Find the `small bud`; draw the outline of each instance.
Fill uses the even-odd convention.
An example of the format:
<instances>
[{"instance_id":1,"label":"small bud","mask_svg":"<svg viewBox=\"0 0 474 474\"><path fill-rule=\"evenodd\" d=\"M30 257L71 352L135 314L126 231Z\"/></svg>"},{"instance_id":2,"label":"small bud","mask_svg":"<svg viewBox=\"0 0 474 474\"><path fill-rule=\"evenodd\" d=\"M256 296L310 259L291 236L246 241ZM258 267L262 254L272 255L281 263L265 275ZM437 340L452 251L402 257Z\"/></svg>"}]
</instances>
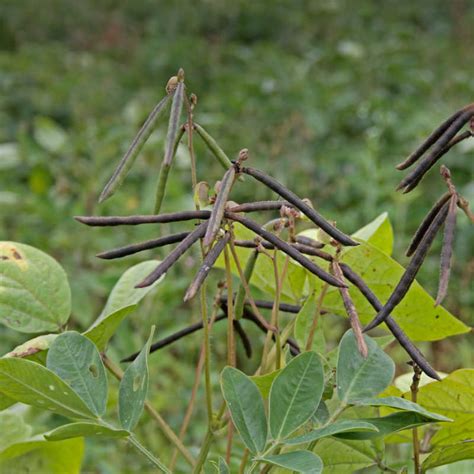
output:
<instances>
[{"instance_id":1,"label":"small bud","mask_svg":"<svg viewBox=\"0 0 474 474\"><path fill-rule=\"evenodd\" d=\"M193 106L197 105L197 101L198 101L197 95L193 93L191 93L190 96L190 101L192 105Z\"/></svg>"},{"instance_id":2,"label":"small bud","mask_svg":"<svg viewBox=\"0 0 474 474\"><path fill-rule=\"evenodd\" d=\"M210 202L209 197L209 192L210 188L208 183L203 181L198 183L197 182L194 192L194 200L195 204L199 205L199 207L204 207L208 206Z\"/></svg>"},{"instance_id":3,"label":"small bud","mask_svg":"<svg viewBox=\"0 0 474 474\"><path fill-rule=\"evenodd\" d=\"M166 86L166 92L167 94L171 94L175 89L178 83L178 77L176 76L172 76L168 81L167 85Z\"/></svg>"},{"instance_id":4,"label":"small bud","mask_svg":"<svg viewBox=\"0 0 474 474\"><path fill-rule=\"evenodd\" d=\"M184 72L183 68L180 68L177 75L177 78L179 82L183 82L184 80Z\"/></svg>"},{"instance_id":5,"label":"small bud","mask_svg":"<svg viewBox=\"0 0 474 474\"><path fill-rule=\"evenodd\" d=\"M248 149L245 148L241 150L240 151L238 155L238 163L240 163L247 160L249 157L249 153Z\"/></svg>"},{"instance_id":6,"label":"small bud","mask_svg":"<svg viewBox=\"0 0 474 474\"><path fill-rule=\"evenodd\" d=\"M232 211L232 208L238 206L239 204L237 202L228 200L225 205L225 209L228 210Z\"/></svg>"}]
</instances>

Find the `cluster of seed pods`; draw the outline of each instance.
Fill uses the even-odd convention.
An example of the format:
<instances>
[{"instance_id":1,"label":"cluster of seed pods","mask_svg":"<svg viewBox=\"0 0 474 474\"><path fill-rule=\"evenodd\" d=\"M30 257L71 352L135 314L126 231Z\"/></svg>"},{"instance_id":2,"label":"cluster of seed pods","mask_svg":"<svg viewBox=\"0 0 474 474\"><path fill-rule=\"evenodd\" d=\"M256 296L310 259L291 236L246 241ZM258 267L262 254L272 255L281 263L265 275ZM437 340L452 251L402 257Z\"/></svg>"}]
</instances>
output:
<instances>
[{"instance_id":1,"label":"cluster of seed pods","mask_svg":"<svg viewBox=\"0 0 474 474\"><path fill-rule=\"evenodd\" d=\"M367 331L374 328L383 322L387 322L387 318L393 310L402 300L410 288L437 234L444 224L443 243L440 260L440 274L438 290L435 305L440 305L447 293L453 248L457 209L461 208L474 224L474 217L469 208L469 203L457 191L452 181L449 169L441 164L440 173L448 186L448 191L440 197L430 210L419 226L410 243L406 253L411 259L399 282L383 307L379 309L378 314L363 330ZM433 165L455 145L462 141L474 136L474 104L470 104L455 113L446 120L403 162L397 166L398 170L403 170L420 161L413 171L406 176L398 186L397 190L403 189L405 194L414 189ZM457 134L468 123L469 129Z\"/></svg>"},{"instance_id":2,"label":"cluster of seed pods","mask_svg":"<svg viewBox=\"0 0 474 474\"><path fill-rule=\"evenodd\" d=\"M390 314L408 290L437 232L445 221L445 244L442 255L442 274L437 302L441 301L446 292L455 222L455 211L457 206L469 209L453 186L447 170L443 171L450 191L437 202L421 225L414 237L407 253L413 257L399 284L386 304L382 305L360 276L346 264L339 261L339 254L343 246L354 246L359 244L334 226L304 200L263 171L244 166L244 162L248 159L248 150L242 149L235 161L231 161L210 135L193 120L192 111L197 100L195 95L185 96L184 71L180 70L177 76L170 79L166 88L166 95L153 110L101 194L99 201L107 199L118 189L170 100L171 109L165 147L165 155L161 165L156 194L155 213L151 215L119 216L85 216L75 218L88 226L109 226L154 224L189 221L196 223L190 230L103 252L97 256L104 259L113 259L172 244L178 244L137 287L145 287L151 285L167 272L195 243L200 242L203 253L202 263L185 294L185 302L194 297L225 248L241 247L254 249L241 276L242 282L249 281L259 253L269 249L278 249L327 284L338 288L362 355L367 357L367 349L357 311L348 291L346 280L356 287L378 313L365 330L384 322L415 363L430 377L439 378L421 353L400 328ZM210 211L200 209L164 214L159 213L165 194L167 178L178 146L185 132L191 135L196 132L225 170ZM466 133L453 137L467 121L471 120L474 108L470 106L454 115L434 132L422 146L398 167L402 170L414 163L435 143L433 150L399 186L407 192L416 186L428 169L452 146L467 137ZM247 216L252 212L280 211L279 222L289 222L285 215L290 212L292 219L304 216L328 235L337 250L335 255L321 250L322 244L306 237L291 236L287 242L276 233ZM239 321L241 317L254 323L264 331L277 331L258 312L258 307L273 307L274 302L257 301L247 297L245 285L241 284L233 299L236 317L232 324L241 338L247 354L251 356L251 343ZM280 200L238 204L228 200L237 178L247 175L277 194ZM150 351L158 350L203 327L203 322L192 325L154 344ZM254 232L255 240L236 240L232 232L234 222ZM180 126L179 122L184 102L188 108L188 121ZM280 311L299 312L299 306L279 304ZM294 355L300 350L295 341L290 338L285 341ZM329 265L329 272L317 264L310 257L320 259ZM221 302L221 307L226 313L229 300L226 296ZM225 319L225 314L217 317L216 322ZM129 361L135 358L134 354L123 360Z\"/></svg>"}]
</instances>

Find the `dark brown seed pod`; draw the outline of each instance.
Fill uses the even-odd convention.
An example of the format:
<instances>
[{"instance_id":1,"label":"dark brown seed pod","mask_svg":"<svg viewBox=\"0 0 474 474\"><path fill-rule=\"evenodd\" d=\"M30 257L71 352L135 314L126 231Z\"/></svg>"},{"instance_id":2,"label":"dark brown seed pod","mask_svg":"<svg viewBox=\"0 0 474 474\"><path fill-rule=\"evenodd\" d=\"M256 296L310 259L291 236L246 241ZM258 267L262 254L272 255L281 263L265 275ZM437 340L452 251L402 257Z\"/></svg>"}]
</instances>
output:
<instances>
[{"instance_id":1,"label":"dark brown seed pod","mask_svg":"<svg viewBox=\"0 0 474 474\"><path fill-rule=\"evenodd\" d=\"M436 296L435 306L439 305L444 299L447 293L451 267L451 263L456 223L456 215L458 198L457 194L453 194L450 199L448 212L445 223L443 243L440 260L440 276L437 297Z\"/></svg>"},{"instance_id":2,"label":"dark brown seed pod","mask_svg":"<svg viewBox=\"0 0 474 474\"><path fill-rule=\"evenodd\" d=\"M319 227L322 229L340 243L347 246L355 246L359 244L353 240L348 236L336 228L295 194L273 178L258 170L246 167L242 167L240 171L253 177L264 184L289 202L297 208Z\"/></svg>"},{"instance_id":3,"label":"dark brown seed pod","mask_svg":"<svg viewBox=\"0 0 474 474\"><path fill-rule=\"evenodd\" d=\"M247 358L251 359L252 355L252 347L251 342L247 334L242 326L239 321L234 319L233 321L233 325L236 332L239 336L242 342L242 344L246 353Z\"/></svg>"},{"instance_id":4,"label":"dark brown seed pod","mask_svg":"<svg viewBox=\"0 0 474 474\"><path fill-rule=\"evenodd\" d=\"M135 286L135 288L143 288L151 285L167 272L172 265L199 239L203 236L207 228L208 223L207 221L202 223L174 248L174 250L157 266L155 270L148 275L142 282Z\"/></svg>"},{"instance_id":5,"label":"dark brown seed pod","mask_svg":"<svg viewBox=\"0 0 474 474\"><path fill-rule=\"evenodd\" d=\"M316 249L320 249L324 247L324 243L318 241L306 236L300 235L296 237L296 243L316 248Z\"/></svg>"},{"instance_id":6,"label":"dark brown seed pod","mask_svg":"<svg viewBox=\"0 0 474 474\"><path fill-rule=\"evenodd\" d=\"M209 211L182 211L179 212L155 215L116 216L75 216L75 219L79 222L89 226L93 226L104 227L109 226L132 225L167 223L185 221L199 219L209 219L211 212Z\"/></svg>"},{"instance_id":7,"label":"dark brown seed pod","mask_svg":"<svg viewBox=\"0 0 474 474\"><path fill-rule=\"evenodd\" d=\"M224 214L226 203L236 177L236 168L233 166L227 170L222 179L220 188L209 219L209 224L203 240L203 245L205 249L208 249L212 244L220 228Z\"/></svg>"},{"instance_id":8,"label":"dark brown seed pod","mask_svg":"<svg viewBox=\"0 0 474 474\"><path fill-rule=\"evenodd\" d=\"M414 280L438 231L444 222L448 212L449 204L445 203L433 220L419 244L412 258L398 284L392 294L377 315L364 329L365 332L375 327L384 321L386 318L405 296Z\"/></svg>"},{"instance_id":9,"label":"dark brown seed pod","mask_svg":"<svg viewBox=\"0 0 474 474\"><path fill-rule=\"evenodd\" d=\"M449 201L451 194L450 192L446 192L433 206L428 213L419 226L414 235L412 239L406 252L406 256L409 257L413 254L434 218L438 213L445 203Z\"/></svg>"},{"instance_id":10,"label":"dark brown seed pod","mask_svg":"<svg viewBox=\"0 0 474 474\"><path fill-rule=\"evenodd\" d=\"M150 347L150 353L155 352L165 347L174 343L190 334L191 334L203 328L203 321L198 322L190 325L154 343ZM130 362L134 360L139 355L140 351L135 353L122 359L121 362ZM227 318L227 315L223 314L216 317L215 322L222 320Z\"/></svg>"},{"instance_id":11,"label":"dark brown seed pod","mask_svg":"<svg viewBox=\"0 0 474 474\"><path fill-rule=\"evenodd\" d=\"M172 344L189 335L202 329L203 327L203 322L199 321L184 328L154 343L150 347L150 353L155 352L167 346ZM243 329L241 333L237 328L236 332L238 333L242 340L243 345L248 357L251 357L251 349L250 342L247 335ZM140 351L135 353L122 359L121 362L132 362L139 355ZM221 314L216 317L214 321L216 323L225 319L227 319L227 314ZM248 354L250 349L250 355Z\"/></svg>"},{"instance_id":12,"label":"dark brown seed pod","mask_svg":"<svg viewBox=\"0 0 474 474\"><path fill-rule=\"evenodd\" d=\"M279 311L288 313L293 314L297 314L301 310L301 306L284 303L279 303ZM269 300L254 300L255 305L259 308L266 309L273 309L274 302ZM227 296L223 295L220 299L220 303L227 303ZM247 300L244 301L244 306L250 306L250 302Z\"/></svg>"},{"instance_id":13,"label":"dark brown seed pod","mask_svg":"<svg viewBox=\"0 0 474 474\"><path fill-rule=\"evenodd\" d=\"M459 110L452 115L442 123L439 127L435 129L423 143L404 161L396 166L397 170L402 170L406 169L416 162L440 137L451 125L459 116L464 110Z\"/></svg>"},{"instance_id":14,"label":"dark brown seed pod","mask_svg":"<svg viewBox=\"0 0 474 474\"><path fill-rule=\"evenodd\" d=\"M266 334L268 332L268 328L263 325L262 323L254 314L251 310L245 307L244 308L243 318L252 321L262 332ZM290 350L290 353L294 356L298 355L301 351L296 341L292 338L288 338L285 344L289 346ZM222 306L223 311L227 311L227 307L224 303ZM272 337L273 341L277 340L273 332Z\"/></svg>"},{"instance_id":15,"label":"dark brown seed pod","mask_svg":"<svg viewBox=\"0 0 474 474\"><path fill-rule=\"evenodd\" d=\"M332 261L332 257L330 254L315 248L305 245L296 243L292 243L288 245L290 245L301 253L307 255L309 255L317 257L327 261ZM234 243L235 246L246 248L256 248L260 246L264 247L266 249L273 249L276 247L274 245L268 242L263 241L258 243L252 240L235 240Z\"/></svg>"},{"instance_id":16,"label":"dark brown seed pod","mask_svg":"<svg viewBox=\"0 0 474 474\"><path fill-rule=\"evenodd\" d=\"M458 132L470 119L474 112L474 107L469 107L456 118L436 143L428 155L422 160L418 166L401 181L397 187L397 190L404 189L404 193L411 191L421 180L426 173L436 162L443 155L453 146L461 140L455 137ZM471 136L469 132L467 136Z\"/></svg>"},{"instance_id":17,"label":"dark brown seed pod","mask_svg":"<svg viewBox=\"0 0 474 474\"><path fill-rule=\"evenodd\" d=\"M416 187L429 170L438 162L440 158L446 154L450 149L460 142L473 136L472 131L465 131L452 139L444 148L435 155L431 154L425 158L415 170L409 175L405 179L410 182L405 186L403 180L397 188L397 190L405 188L403 192L405 194L409 192Z\"/></svg>"},{"instance_id":18,"label":"dark brown seed pod","mask_svg":"<svg viewBox=\"0 0 474 474\"><path fill-rule=\"evenodd\" d=\"M204 281L207 277L210 271L229 240L230 235L227 231L224 236L218 240L212 248L205 257L202 264L195 277L189 286L186 293L184 297L184 301L188 301L194 297Z\"/></svg>"},{"instance_id":19,"label":"dark brown seed pod","mask_svg":"<svg viewBox=\"0 0 474 474\"><path fill-rule=\"evenodd\" d=\"M344 283L319 267L310 260L305 257L295 248L282 240L273 234L260 227L260 225L253 221L243 216L226 211L225 216L230 219L243 225L272 244L277 248L291 257L316 276L331 285L338 287L345 287Z\"/></svg>"},{"instance_id":20,"label":"dark brown seed pod","mask_svg":"<svg viewBox=\"0 0 474 474\"><path fill-rule=\"evenodd\" d=\"M284 206L291 206L290 202L284 201L257 201L255 202L247 203L243 203L229 208L228 210L231 212L254 212L265 211L280 210Z\"/></svg>"},{"instance_id":21,"label":"dark brown seed pod","mask_svg":"<svg viewBox=\"0 0 474 474\"><path fill-rule=\"evenodd\" d=\"M344 306L349 317L349 319L357 344L359 352L364 358L368 358L368 350L366 342L363 335L360 320L356 309L347 287L345 288L339 288L339 290ZM344 281L343 273L338 262L333 259L331 266L335 276L342 281Z\"/></svg>"},{"instance_id":22,"label":"dark brown seed pod","mask_svg":"<svg viewBox=\"0 0 474 474\"><path fill-rule=\"evenodd\" d=\"M189 235L189 232L182 232L155 239L149 240L139 243L126 246L97 254L96 257L103 259L114 259L127 256L146 250L160 247L176 243L181 241Z\"/></svg>"},{"instance_id":23,"label":"dark brown seed pod","mask_svg":"<svg viewBox=\"0 0 474 474\"><path fill-rule=\"evenodd\" d=\"M385 321L386 324L393 335L415 363L430 377L440 381L440 378L436 372L431 366L420 351L411 341L390 315L389 315ZM344 275L361 293L376 311L378 312L383 308L382 304L360 276L346 264L341 263L340 266Z\"/></svg>"}]
</instances>

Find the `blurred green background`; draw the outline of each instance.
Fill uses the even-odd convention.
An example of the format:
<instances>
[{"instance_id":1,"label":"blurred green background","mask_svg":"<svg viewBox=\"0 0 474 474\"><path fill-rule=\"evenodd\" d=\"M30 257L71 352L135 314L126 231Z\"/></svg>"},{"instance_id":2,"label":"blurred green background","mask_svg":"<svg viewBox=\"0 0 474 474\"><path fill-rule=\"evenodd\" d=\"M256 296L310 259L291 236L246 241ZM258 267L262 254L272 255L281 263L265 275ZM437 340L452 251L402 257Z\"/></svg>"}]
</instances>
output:
<instances>
[{"instance_id":1,"label":"blurred green background","mask_svg":"<svg viewBox=\"0 0 474 474\"><path fill-rule=\"evenodd\" d=\"M191 1L33 0L1 0L0 9L0 239L24 242L52 254L66 268L73 290L72 328L84 329L96 318L114 282L127 267L146 258L161 257L162 251L111 262L100 261L93 256L100 251L155 236L156 228L90 229L77 224L72 215L151 213L156 176L163 150L167 121L153 134L121 190L103 205L96 205L100 191L148 113L164 93L165 82L183 66L189 91L198 94L196 117L232 157L243 147L249 147L252 165L266 170L304 197L309 197L323 214L337 221L341 228L350 233L387 210L395 230L395 256L403 265L405 245L434 200L446 189L436 169L407 197L393 191L403 175L394 168L445 117L474 99L474 4L467 0L398 1L394 0ZM191 256L171 272L158 291L122 327L112 343L111 353L118 358L141 346L152 320L162 336L199 318L191 305L184 305L181 299L197 260ZM200 341L195 335L185 343L152 356L154 379L153 403L177 431L189 398ZM473 324L474 229L463 215L459 215L453 276L445 306L464 321ZM144 467L140 459L125 449L117 451L114 443L100 443L87 451L86 472L114 473L120 464L130 470ZM192 209L189 161L185 147L179 150L169 183L164 210ZM450 371L473 363L467 336L423 346L440 370ZM474 140L453 149L445 160L462 195L474 202ZM196 139L199 179L212 183L220 177L221 169ZM146 416L141 435L166 459L172 449ZM423 285L435 295L439 241L419 276ZM185 443L198 450L205 428L204 409L200 407ZM231 198L238 201L271 197L264 190L245 183L235 188ZM2 328L0 346L3 352L26 337ZM225 333L218 329L212 343L217 362L225 351ZM395 347L392 354L405 372L404 357Z\"/></svg>"}]
</instances>

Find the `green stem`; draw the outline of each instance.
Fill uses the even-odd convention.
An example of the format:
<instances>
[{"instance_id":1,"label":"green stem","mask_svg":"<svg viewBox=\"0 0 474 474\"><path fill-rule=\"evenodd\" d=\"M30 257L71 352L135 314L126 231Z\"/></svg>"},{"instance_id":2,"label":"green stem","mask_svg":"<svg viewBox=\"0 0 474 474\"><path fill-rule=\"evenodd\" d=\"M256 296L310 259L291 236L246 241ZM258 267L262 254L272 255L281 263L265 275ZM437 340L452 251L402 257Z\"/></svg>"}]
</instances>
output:
<instances>
[{"instance_id":1,"label":"green stem","mask_svg":"<svg viewBox=\"0 0 474 474\"><path fill-rule=\"evenodd\" d=\"M210 343L210 336L209 323L207 315L206 286L204 282L200 289L200 302L201 316L203 324L204 366L205 390L208 421L208 427L212 426L213 418L213 414L211 373L210 360L211 356Z\"/></svg>"},{"instance_id":2,"label":"green stem","mask_svg":"<svg viewBox=\"0 0 474 474\"><path fill-rule=\"evenodd\" d=\"M224 413L226 408L226 404L222 403L221 407L214 420L209 425L207 433L203 443L197 460L193 470L193 474L199 474L207 458L210 447L215 435L215 430L220 429L220 420Z\"/></svg>"},{"instance_id":3,"label":"green stem","mask_svg":"<svg viewBox=\"0 0 474 474\"><path fill-rule=\"evenodd\" d=\"M235 302L235 319L241 319L243 314L246 292L244 281L247 283L250 282L259 254L258 250L251 251L251 253L246 263L245 268L243 272L243 278L239 286L236 297ZM230 238L233 239L233 234Z\"/></svg>"},{"instance_id":4,"label":"green stem","mask_svg":"<svg viewBox=\"0 0 474 474\"><path fill-rule=\"evenodd\" d=\"M227 361L228 365L235 367L236 362L236 357L235 344L233 323L234 317L233 299L232 282L232 278L230 261L228 249L226 245L224 249L225 271L226 275L227 297L227 344L228 354Z\"/></svg>"},{"instance_id":5,"label":"green stem","mask_svg":"<svg viewBox=\"0 0 474 474\"><path fill-rule=\"evenodd\" d=\"M325 428L336 420L340 414L344 411L347 406L346 402L341 402L340 406L336 409L327 421L326 423L321 426L321 428ZM314 451L313 450L319 440L313 440L309 445L307 449L310 451Z\"/></svg>"},{"instance_id":6,"label":"green stem","mask_svg":"<svg viewBox=\"0 0 474 474\"><path fill-rule=\"evenodd\" d=\"M172 472L156 457L146 448L140 443L134 434L131 434L128 439L131 444L144 456L149 460L152 464L163 472L169 474Z\"/></svg>"},{"instance_id":7,"label":"green stem","mask_svg":"<svg viewBox=\"0 0 474 474\"><path fill-rule=\"evenodd\" d=\"M195 466L193 470L193 474L200 474L202 468L207 458L210 447L212 441L214 436L211 430L212 429L208 429L202 445L200 453Z\"/></svg>"}]
</instances>

